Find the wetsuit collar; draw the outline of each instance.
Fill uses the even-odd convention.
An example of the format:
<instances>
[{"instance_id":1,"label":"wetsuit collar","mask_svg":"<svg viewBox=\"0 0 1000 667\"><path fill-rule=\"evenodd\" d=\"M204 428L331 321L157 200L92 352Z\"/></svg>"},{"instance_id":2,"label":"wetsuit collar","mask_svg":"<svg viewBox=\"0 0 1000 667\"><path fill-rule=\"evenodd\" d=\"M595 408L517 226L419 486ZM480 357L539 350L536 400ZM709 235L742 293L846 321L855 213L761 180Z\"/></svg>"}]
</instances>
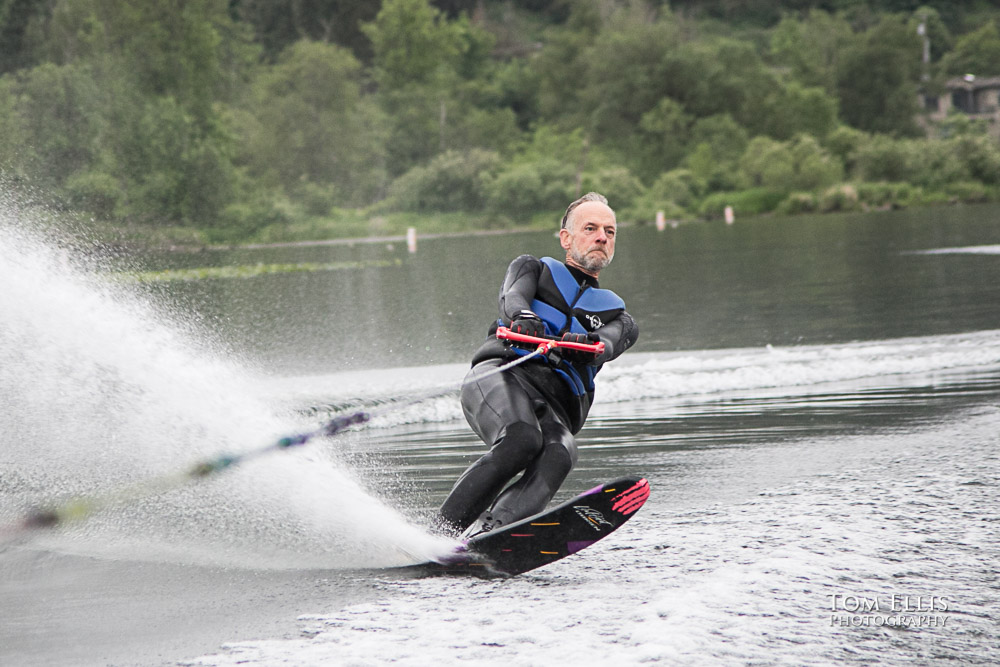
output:
<instances>
[{"instance_id":1,"label":"wetsuit collar","mask_svg":"<svg viewBox=\"0 0 1000 667\"><path fill-rule=\"evenodd\" d=\"M569 264L565 264L568 269L578 284L584 284L585 283L591 287L595 288L599 288L598 280L594 277Z\"/></svg>"}]
</instances>

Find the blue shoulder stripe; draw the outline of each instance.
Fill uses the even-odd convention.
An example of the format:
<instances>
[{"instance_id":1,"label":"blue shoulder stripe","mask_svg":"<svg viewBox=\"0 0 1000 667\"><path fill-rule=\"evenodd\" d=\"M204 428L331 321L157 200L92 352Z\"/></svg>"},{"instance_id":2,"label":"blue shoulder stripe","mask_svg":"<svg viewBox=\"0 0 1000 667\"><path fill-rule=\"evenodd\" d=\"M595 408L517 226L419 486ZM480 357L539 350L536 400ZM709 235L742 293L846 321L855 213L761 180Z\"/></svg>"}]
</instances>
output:
<instances>
[{"instance_id":1,"label":"blue shoulder stripe","mask_svg":"<svg viewBox=\"0 0 1000 667\"><path fill-rule=\"evenodd\" d=\"M544 257L540 260L548 267L557 287L567 304L571 306L579 291L580 285L562 262L550 257Z\"/></svg>"},{"instance_id":2,"label":"blue shoulder stripe","mask_svg":"<svg viewBox=\"0 0 1000 667\"><path fill-rule=\"evenodd\" d=\"M549 268L557 287L569 305L591 312L611 311L625 308L625 303L619 296L610 290L595 288L587 289L577 303L573 304L579 290L579 285L564 263L550 257L544 257L540 260Z\"/></svg>"}]
</instances>

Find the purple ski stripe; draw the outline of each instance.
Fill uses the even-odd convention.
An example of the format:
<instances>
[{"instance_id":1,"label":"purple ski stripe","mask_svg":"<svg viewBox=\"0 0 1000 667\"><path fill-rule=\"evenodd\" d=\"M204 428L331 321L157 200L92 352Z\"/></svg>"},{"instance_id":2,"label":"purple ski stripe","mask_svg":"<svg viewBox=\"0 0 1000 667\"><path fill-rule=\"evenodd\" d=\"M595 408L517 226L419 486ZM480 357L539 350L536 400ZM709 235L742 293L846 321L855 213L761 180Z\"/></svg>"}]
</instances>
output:
<instances>
[{"instance_id":1,"label":"purple ski stripe","mask_svg":"<svg viewBox=\"0 0 1000 667\"><path fill-rule=\"evenodd\" d=\"M573 554L593 544L596 540L592 540L588 541L571 541L566 543L567 551L567 555Z\"/></svg>"}]
</instances>

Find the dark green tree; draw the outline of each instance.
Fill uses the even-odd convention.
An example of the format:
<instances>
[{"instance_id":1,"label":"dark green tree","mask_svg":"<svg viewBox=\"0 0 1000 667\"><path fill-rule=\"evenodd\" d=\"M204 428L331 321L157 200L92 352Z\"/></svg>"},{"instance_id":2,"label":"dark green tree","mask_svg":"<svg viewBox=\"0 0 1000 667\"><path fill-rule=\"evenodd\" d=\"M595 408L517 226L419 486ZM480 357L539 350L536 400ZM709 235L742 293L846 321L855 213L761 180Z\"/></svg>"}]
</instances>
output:
<instances>
[{"instance_id":1,"label":"dark green tree","mask_svg":"<svg viewBox=\"0 0 1000 667\"><path fill-rule=\"evenodd\" d=\"M990 21L978 29L957 39L954 50L944 56L942 63L944 71L948 76L959 76L970 74L981 76L1000 76L1000 32L995 21Z\"/></svg>"},{"instance_id":2,"label":"dark green tree","mask_svg":"<svg viewBox=\"0 0 1000 667\"><path fill-rule=\"evenodd\" d=\"M640 173L649 175L662 173L679 165L687 152L690 139L690 129L694 119L690 114L686 113L680 103L670 98L663 98L654 108L643 115L639 123L638 134L640 153L638 153Z\"/></svg>"},{"instance_id":3,"label":"dark green tree","mask_svg":"<svg viewBox=\"0 0 1000 667\"><path fill-rule=\"evenodd\" d=\"M362 27L372 42L374 57L372 73L378 88L379 103L389 120L387 168L392 176L397 176L447 150L463 152L475 148L502 150L519 137L513 110L498 107L496 91L489 84L494 67L489 59L492 36L470 23L465 15L451 22L425 0L386 0L375 21Z\"/></svg>"},{"instance_id":4,"label":"dark green tree","mask_svg":"<svg viewBox=\"0 0 1000 667\"><path fill-rule=\"evenodd\" d=\"M361 26L375 18L380 8L380 2L368 0L230 0L231 14L252 25L257 42L261 44L269 60L273 61L286 48L298 40L305 39L341 45L351 50L360 59L368 63L372 55L370 42L361 31Z\"/></svg>"},{"instance_id":5,"label":"dark green tree","mask_svg":"<svg viewBox=\"0 0 1000 667\"><path fill-rule=\"evenodd\" d=\"M543 50L531 59L530 68L537 85L538 112L540 121L557 123L567 129L586 126L587 120L582 110L580 92L589 75L588 64L583 54L601 30L602 18L594 1L581 0L572 4L572 10L566 25L549 31Z\"/></svg>"},{"instance_id":6,"label":"dark green tree","mask_svg":"<svg viewBox=\"0 0 1000 667\"><path fill-rule=\"evenodd\" d=\"M101 159L101 138L107 126L101 112L102 105L111 102L95 78L91 69L83 65L58 65L47 63L1 80L0 93L4 109L0 123L0 132L3 136L4 153L0 161L4 168L30 178L37 185L49 188L58 187L74 172L89 168Z\"/></svg>"},{"instance_id":7,"label":"dark green tree","mask_svg":"<svg viewBox=\"0 0 1000 667\"><path fill-rule=\"evenodd\" d=\"M640 124L644 115L654 109L667 94L665 87L669 85L663 65L668 53L679 46L680 35L670 16L656 18L631 6L614 13L598 35L593 38L581 54L583 62L583 77L575 84L578 88L579 108L564 108L561 115L580 118L577 122L591 132L597 142L616 142L628 138Z\"/></svg>"},{"instance_id":8,"label":"dark green tree","mask_svg":"<svg viewBox=\"0 0 1000 667\"><path fill-rule=\"evenodd\" d=\"M769 47L770 58L777 64L788 69L793 79L802 85L821 87L831 94L836 94L837 69L840 56L846 46L852 43L854 35L850 25L843 17L819 10L811 10L803 20L793 15L786 15L770 34Z\"/></svg>"},{"instance_id":9,"label":"dark green tree","mask_svg":"<svg viewBox=\"0 0 1000 667\"><path fill-rule=\"evenodd\" d=\"M795 81L791 81L774 90L765 100L766 111L760 122L755 125L758 130L769 136L780 139L789 139L799 134L805 133L815 137L825 137L837 124L837 100L820 87L806 87Z\"/></svg>"},{"instance_id":10,"label":"dark green tree","mask_svg":"<svg viewBox=\"0 0 1000 667\"><path fill-rule=\"evenodd\" d=\"M243 130L244 146L240 160L254 178L289 195L315 193L319 188L328 190L327 210L331 205L352 206L371 204L385 181L384 119L372 100L361 93L364 79L361 65L345 47L301 40L285 51L274 66L262 72L253 87L253 122L245 123Z\"/></svg>"},{"instance_id":11,"label":"dark green tree","mask_svg":"<svg viewBox=\"0 0 1000 667\"><path fill-rule=\"evenodd\" d=\"M248 35L229 19L225 0L189 0L179 7L160 3L124 3L114 0L56 0L46 20L38 26L38 55L51 62L23 73L6 89L18 93L11 106L10 124L20 128L18 138L23 150L11 158L37 182L49 184L52 192L80 202L112 199L109 189L115 187L115 213L146 221L205 224L235 195L237 176L231 163L232 139L220 103L231 99L244 66L253 59L253 48L243 39Z\"/></svg>"},{"instance_id":12,"label":"dark green tree","mask_svg":"<svg viewBox=\"0 0 1000 667\"><path fill-rule=\"evenodd\" d=\"M0 0L0 74L33 65L37 62L37 56L35 52L37 33L40 26L45 23L52 10L53 0Z\"/></svg>"},{"instance_id":13,"label":"dark green tree","mask_svg":"<svg viewBox=\"0 0 1000 667\"><path fill-rule=\"evenodd\" d=\"M917 94L920 78L922 45L917 35L901 16L885 16L874 28L859 36L855 44L845 49L838 71L839 116L851 126L865 131L899 135L912 135L919 132L915 122L917 111Z\"/></svg>"},{"instance_id":14,"label":"dark green tree","mask_svg":"<svg viewBox=\"0 0 1000 667\"><path fill-rule=\"evenodd\" d=\"M718 114L696 120L691 129L690 150L683 164L705 188L711 191L733 189L738 187L737 162L746 149L749 140L748 131L728 114Z\"/></svg>"}]
</instances>

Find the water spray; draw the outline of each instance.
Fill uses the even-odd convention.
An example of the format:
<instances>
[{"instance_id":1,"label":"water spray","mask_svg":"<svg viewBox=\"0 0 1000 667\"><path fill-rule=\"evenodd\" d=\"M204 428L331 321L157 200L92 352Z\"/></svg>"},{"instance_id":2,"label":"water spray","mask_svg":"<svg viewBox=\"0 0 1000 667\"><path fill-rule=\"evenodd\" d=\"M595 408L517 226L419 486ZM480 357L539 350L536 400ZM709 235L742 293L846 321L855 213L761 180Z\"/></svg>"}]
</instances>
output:
<instances>
[{"instance_id":1,"label":"water spray","mask_svg":"<svg viewBox=\"0 0 1000 667\"><path fill-rule=\"evenodd\" d=\"M313 430L282 437L264 446L237 455L225 454L198 462L183 471L151 478L140 483L101 495L82 496L62 503L39 507L29 512L19 521L7 527L0 528L0 544L22 538L34 531L58 527L85 520L103 510L154 496L205 479L262 456L304 445L320 437L333 437L353 426L367 423L376 415L390 412L454 392L454 387L425 392L402 403L369 411L359 411L335 417ZM499 326L496 337L516 343L538 346L534 350L487 372L486 376L502 373L531 359L544 355L557 348L564 348L599 354L604 350L604 343L577 343L517 334Z\"/></svg>"}]
</instances>

